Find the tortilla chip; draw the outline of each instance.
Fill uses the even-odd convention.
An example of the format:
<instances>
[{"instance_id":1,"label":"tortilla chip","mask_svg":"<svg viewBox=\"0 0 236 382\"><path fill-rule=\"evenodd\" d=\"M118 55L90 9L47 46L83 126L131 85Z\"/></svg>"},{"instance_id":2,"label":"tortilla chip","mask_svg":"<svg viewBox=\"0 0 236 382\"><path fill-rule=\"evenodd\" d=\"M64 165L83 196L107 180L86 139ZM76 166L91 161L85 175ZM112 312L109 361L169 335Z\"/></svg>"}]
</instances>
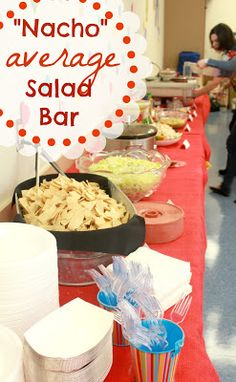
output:
<instances>
[{"instance_id":1,"label":"tortilla chip","mask_svg":"<svg viewBox=\"0 0 236 382\"><path fill-rule=\"evenodd\" d=\"M75 179L60 175L51 181L44 180L39 187L35 186L28 190L23 190L21 199L19 197L19 203L22 208L26 222L32 224L41 226L49 230L60 231L84 231L108 228L120 225L126 223L129 219L129 214L124 205L107 195L105 191L101 189L97 183L86 181L78 182Z\"/></svg>"}]
</instances>

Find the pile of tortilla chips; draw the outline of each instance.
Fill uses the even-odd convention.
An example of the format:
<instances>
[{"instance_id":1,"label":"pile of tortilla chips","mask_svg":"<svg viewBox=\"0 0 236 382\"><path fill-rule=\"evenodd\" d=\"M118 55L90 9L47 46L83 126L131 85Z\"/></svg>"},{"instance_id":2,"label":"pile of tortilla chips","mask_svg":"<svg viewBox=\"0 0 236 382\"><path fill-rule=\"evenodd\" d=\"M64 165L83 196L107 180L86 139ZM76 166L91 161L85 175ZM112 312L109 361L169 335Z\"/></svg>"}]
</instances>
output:
<instances>
[{"instance_id":1,"label":"pile of tortilla chips","mask_svg":"<svg viewBox=\"0 0 236 382\"><path fill-rule=\"evenodd\" d=\"M97 183L85 181L79 182L74 179L61 175L50 181L44 180L39 187L35 186L27 190L22 190L22 197L18 199L21 207L22 207L25 220L28 223L36 225L52 231L85 231L109 228L117 226L126 223L129 219L129 213L123 204L108 196L105 191L101 189Z\"/></svg>"}]
</instances>

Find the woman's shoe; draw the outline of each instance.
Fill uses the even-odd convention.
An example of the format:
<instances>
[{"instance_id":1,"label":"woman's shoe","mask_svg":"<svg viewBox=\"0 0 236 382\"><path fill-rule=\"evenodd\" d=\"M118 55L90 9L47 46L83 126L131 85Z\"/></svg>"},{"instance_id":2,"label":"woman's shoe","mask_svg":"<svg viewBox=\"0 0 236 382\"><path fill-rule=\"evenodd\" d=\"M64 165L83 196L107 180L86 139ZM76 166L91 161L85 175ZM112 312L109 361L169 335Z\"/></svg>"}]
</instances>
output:
<instances>
[{"instance_id":1,"label":"woman's shoe","mask_svg":"<svg viewBox=\"0 0 236 382\"><path fill-rule=\"evenodd\" d=\"M213 192L223 196L227 197L231 194L229 193L231 192L223 190L221 187L218 187L210 186L211 191L213 191Z\"/></svg>"},{"instance_id":2,"label":"woman's shoe","mask_svg":"<svg viewBox=\"0 0 236 382\"><path fill-rule=\"evenodd\" d=\"M220 176L224 176L226 174L227 170L228 169L220 169L219 168L218 173ZM235 173L234 176L236 175Z\"/></svg>"},{"instance_id":3,"label":"woman's shoe","mask_svg":"<svg viewBox=\"0 0 236 382\"><path fill-rule=\"evenodd\" d=\"M220 169L218 172L218 174L224 176L226 173L227 169Z\"/></svg>"}]
</instances>

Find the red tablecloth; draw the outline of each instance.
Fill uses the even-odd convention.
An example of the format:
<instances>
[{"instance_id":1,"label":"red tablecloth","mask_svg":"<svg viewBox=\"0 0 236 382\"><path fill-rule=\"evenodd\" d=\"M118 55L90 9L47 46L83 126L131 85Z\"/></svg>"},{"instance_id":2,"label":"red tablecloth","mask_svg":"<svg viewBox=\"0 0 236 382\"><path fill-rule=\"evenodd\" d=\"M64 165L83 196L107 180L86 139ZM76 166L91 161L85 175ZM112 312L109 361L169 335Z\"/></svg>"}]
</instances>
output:
<instances>
[{"instance_id":1,"label":"red tablecloth","mask_svg":"<svg viewBox=\"0 0 236 382\"><path fill-rule=\"evenodd\" d=\"M197 115L192 122L188 122L191 128L191 132L185 134L186 136L189 134L196 134L201 135L202 139L203 149L204 147L205 159L208 161L210 158L211 150L205 134L205 124L209 113L210 107L210 101L208 95L202 95L195 100L195 104L197 108Z\"/></svg>"},{"instance_id":2,"label":"red tablecloth","mask_svg":"<svg viewBox=\"0 0 236 382\"><path fill-rule=\"evenodd\" d=\"M198 115L190 125L192 129L190 133L184 135L183 139L188 138L191 147L187 150L181 148L181 142L173 146L162 148L161 151L166 153L173 159L181 160L186 162L186 166L178 168L172 168L168 169L167 177L155 194L150 197L151 200L166 201L170 199L176 204L182 207L185 212L185 228L183 236L171 243L154 245L151 247L167 255L191 262L193 298L190 310L182 326L186 336L184 347L181 352L174 382L218 382L219 378L206 353L203 335L203 288L206 239L204 208L204 190L207 177L205 162L211 152L206 150L206 145L204 126L209 110L209 102L208 97L199 97L197 101ZM114 360L112 368L105 382L134 382L134 375L129 348L114 347ZM97 290L96 286L82 287L60 287L60 293L61 305L78 296L88 301L95 303Z\"/></svg>"},{"instance_id":3,"label":"red tablecloth","mask_svg":"<svg viewBox=\"0 0 236 382\"><path fill-rule=\"evenodd\" d=\"M210 101L209 96L205 94L206 95L202 95L196 98L195 103L202 116L203 122L206 123L210 109Z\"/></svg>"}]
</instances>

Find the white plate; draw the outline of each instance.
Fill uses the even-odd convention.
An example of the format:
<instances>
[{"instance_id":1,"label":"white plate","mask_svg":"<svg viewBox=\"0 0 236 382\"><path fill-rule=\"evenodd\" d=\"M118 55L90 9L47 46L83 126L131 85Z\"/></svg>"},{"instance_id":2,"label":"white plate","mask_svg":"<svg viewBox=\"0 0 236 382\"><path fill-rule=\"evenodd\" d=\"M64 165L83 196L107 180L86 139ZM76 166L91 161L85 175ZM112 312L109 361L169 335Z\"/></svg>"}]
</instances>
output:
<instances>
[{"instance_id":1,"label":"white plate","mask_svg":"<svg viewBox=\"0 0 236 382\"><path fill-rule=\"evenodd\" d=\"M18 336L10 329L1 325L0 326L0 366L1 364L0 371L0 381L17 382L24 382L23 361L23 347L21 342Z\"/></svg>"},{"instance_id":2,"label":"white plate","mask_svg":"<svg viewBox=\"0 0 236 382\"><path fill-rule=\"evenodd\" d=\"M159 146L167 146L175 144L175 143L179 142L182 137L182 135L179 137L174 139L164 140L156 140L156 145Z\"/></svg>"}]
</instances>

